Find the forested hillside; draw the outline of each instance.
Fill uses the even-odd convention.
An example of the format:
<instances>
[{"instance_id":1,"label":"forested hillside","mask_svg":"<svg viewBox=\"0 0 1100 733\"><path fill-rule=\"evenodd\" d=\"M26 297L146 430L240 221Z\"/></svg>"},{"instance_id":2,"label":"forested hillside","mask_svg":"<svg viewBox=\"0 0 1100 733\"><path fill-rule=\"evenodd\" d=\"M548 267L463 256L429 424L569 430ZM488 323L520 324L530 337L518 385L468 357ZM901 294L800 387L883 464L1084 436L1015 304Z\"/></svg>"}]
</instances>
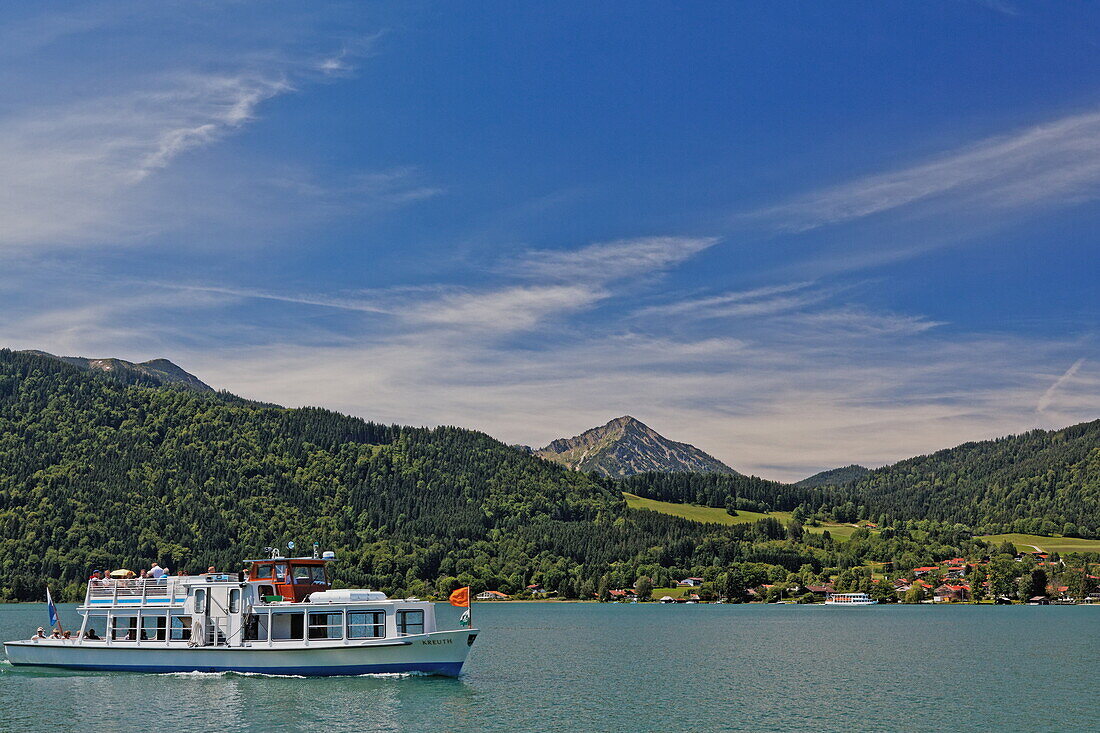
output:
<instances>
[{"instance_id":1,"label":"forested hillside","mask_svg":"<svg viewBox=\"0 0 1100 733\"><path fill-rule=\"evenodd\" d=\"M430 595L462 583L514 592L535 581L569 596L590 596L602 585L631 585L640 572L661 580L698 572L718 561L773 563L792 570L808 564L818 569L832 560L828 542L813 548L788 539L782 526L715 528L652 513L628 510L614 484L527 456L483 434L455 428L422 429L379 425L319 409L286 409L254 403L229 395L158 386L139 374L106 375L85 371L52 358L0 350L0 593L7 598L40 600L47 580L71 597L93 567L147 567L154 559L172 569L201 570L211 563L227 569L266 546L317 541L341 557L334 569L343 584Z\"/></svg>"},{"instance_id":2,"label":"forested hillside","mask_svg":"<svg viewBox=\"0 0 1100 733\"><path fill-rule=\"evenodd\" d=\"M867 472L863 477L835 486L788 485L753 477L706 474L642 474L618 482L623 490L646 498L756 511L791 510L801 519L818 518L848 522L867 518L886 525L898 520L927 519L970 527L976 535L1012 532L1080 537L1100 537L1100 420L1055 431L1036 431L989 441L970 443Z\"/></svg>"},{"instance_id":3,"label":"forested hillside","mask_svg":"<svg viewBox=\"0 0 1100 733\"><path fill-rule=\"evenodd\" d=\"M856 501L865 504L870 514L876 516L931 519L966 524L980 534L1018 532L1089 537L1100 537L1100 420L1055 431L1038 430L994 440L970 443L875 470L853 485Z\"/></svg>"},{"instance_id":4,"label":"forested hillside","mask_svg":"<svg viewBox=\"0 0 1100 733\"><path fill-rule=\"evenodd\" d=\"M854 464L847 466L823 471L794 483L798 487L813 487L830 485L839 486L850 483L867 475L871 470L859 465Z\"/></svg>"},{"instance_id":5,"label":"forested hillside","mask_svg":"<svg viewBox=\"0 0 1100 733\"><path fill-rule=\"evenodd\" d=\"M733 475L710 473L644 473L620 480L619 485L622 490L644 498L762 512L777 510L790 511L800 506L817 508L823 506L830 508L839 501L844 501L848 495L827 487L804 487L772 481L753 476Z\"/></svg>"}]
</instances>

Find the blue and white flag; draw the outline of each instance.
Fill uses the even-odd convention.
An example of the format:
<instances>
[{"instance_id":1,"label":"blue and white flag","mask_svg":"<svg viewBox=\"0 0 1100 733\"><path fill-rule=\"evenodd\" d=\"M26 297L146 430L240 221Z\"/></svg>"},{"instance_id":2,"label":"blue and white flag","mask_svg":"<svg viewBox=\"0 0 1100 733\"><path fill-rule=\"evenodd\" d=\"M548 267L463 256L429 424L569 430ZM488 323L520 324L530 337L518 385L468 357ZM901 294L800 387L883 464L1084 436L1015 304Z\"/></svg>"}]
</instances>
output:
<instances>
[{"instance_id":1,"label":"blue and white flag","mask_svg":"<svg viewBox=\"0 0 1100 733\"><path fill-rule=\"evenodd\" d=\"M51 629L57 627L59 621L56 607L48 588L47 589L47 600L50 625Z\"/></svg>"}]
</instances>

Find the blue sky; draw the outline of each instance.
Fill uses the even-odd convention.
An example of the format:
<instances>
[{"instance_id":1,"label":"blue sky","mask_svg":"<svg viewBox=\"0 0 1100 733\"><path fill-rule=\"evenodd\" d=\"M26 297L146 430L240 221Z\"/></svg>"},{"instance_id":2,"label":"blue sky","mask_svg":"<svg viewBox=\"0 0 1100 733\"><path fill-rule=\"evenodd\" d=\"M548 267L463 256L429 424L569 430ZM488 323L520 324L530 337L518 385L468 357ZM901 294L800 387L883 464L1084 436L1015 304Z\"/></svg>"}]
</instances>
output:
<instances>
[{"instance_id":1,"label":"blue sky","mask_svg":"<svg viewBox=\"0 0 1100 733\"><path fill-rule=\"evenodd\" d=\"M936 3L729 3L471 4L86 3L4 6L0 19L0 344L67 354L172 359L217 387L287 405L317 404L386 422L462 425L535 446L629 413L669 436L696 444L741 470L784 480L852 462L877 465L962 442L1100 417L1098 198L1100 183L1100 12L1087 4L953 1Z\"/></svg>"}]
</instances>

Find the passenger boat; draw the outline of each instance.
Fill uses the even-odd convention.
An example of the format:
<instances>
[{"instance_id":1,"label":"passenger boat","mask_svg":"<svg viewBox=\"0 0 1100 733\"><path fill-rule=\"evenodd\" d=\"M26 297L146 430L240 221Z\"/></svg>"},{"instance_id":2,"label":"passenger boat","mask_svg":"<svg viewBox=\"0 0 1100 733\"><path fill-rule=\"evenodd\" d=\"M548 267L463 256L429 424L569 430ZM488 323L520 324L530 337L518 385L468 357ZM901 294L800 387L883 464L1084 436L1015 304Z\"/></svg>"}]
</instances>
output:
<instances>
[{"instance_id":1,"label":"passenger boat","mask_svg":"<svg viewBox=\"0 0 1100 733\"><path fill-rule=\"evenodd\" d=\"M866 593L831 593L826 596L825 605L832 605L859 606L873 605L878 603L873 599Z\"/></svg>"},{"instance_id":2,"label":"passenger boat","mask_svg":"<svg viewBox=\"0 0 1100 733\"><path fill-rule=\"evenodd\" d=\"M78 609L83 621L72 639L40 637L4 643L11 664L90 670L157 672L233 672L318 676L388 673L418 673L458 676L478 632L473 628L439 630L432 603L413 598L391 599L376 590L331 590L327 564L336 558L328 551L321 557L275 557L247 561L248 571L143 579L90 581L83 604Z\"/></svg>"}]
</instances>

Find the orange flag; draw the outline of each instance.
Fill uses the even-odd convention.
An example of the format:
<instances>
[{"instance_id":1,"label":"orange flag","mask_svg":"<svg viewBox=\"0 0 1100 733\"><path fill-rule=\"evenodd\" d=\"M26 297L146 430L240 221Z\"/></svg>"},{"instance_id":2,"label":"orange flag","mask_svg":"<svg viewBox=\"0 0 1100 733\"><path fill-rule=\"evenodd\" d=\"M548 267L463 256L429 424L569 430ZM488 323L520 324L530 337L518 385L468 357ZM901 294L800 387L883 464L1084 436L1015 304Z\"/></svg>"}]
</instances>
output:
<instances>
[{"instance_id":1,"label":"orange flag","mask_svg":"<svg viewBox=\"0 0 1100 733\"><path fill-rule=\"evenodd\" d=\"M463 607L469 607L470 603L469 587L463 587L452 592L449 597L449 601L452 606Z\"/></svg>"}]
</instances>

